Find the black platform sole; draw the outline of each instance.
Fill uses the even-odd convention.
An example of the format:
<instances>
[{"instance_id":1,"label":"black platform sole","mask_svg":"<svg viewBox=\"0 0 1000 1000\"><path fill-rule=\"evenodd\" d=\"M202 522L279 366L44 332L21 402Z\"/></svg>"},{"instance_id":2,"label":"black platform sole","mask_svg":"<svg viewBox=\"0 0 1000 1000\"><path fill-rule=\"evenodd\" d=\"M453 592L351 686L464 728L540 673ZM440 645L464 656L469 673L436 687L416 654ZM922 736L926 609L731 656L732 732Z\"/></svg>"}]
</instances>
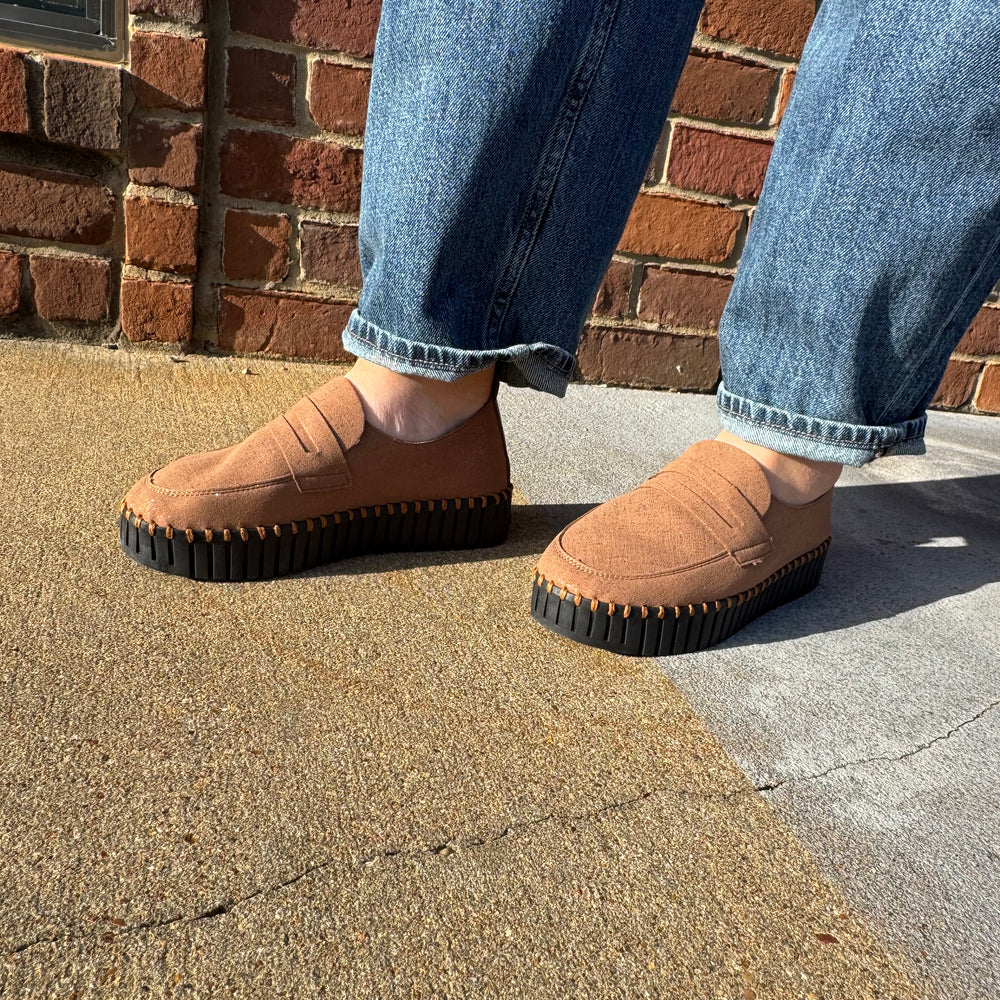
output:
<instances>
[{"instance_id":1,"label":"black platform sole","mask_svg":"<svg viewBox=\"0 0 1000 1000\"><path fill-rule=\"evenodd\" d=\"M287 575L352 556L380 552L459 549L495 546L506 540L511 520L511 491L471 498L400 503L353 509L315 518L265 528L213 531L184 531L151 525L124 509L120 517L120 543L124 551L142 566L197 580L230 581L264 580Z\"/></svg>"},{"instance_id":2,"label":"black platform sole","mask_svg":"<svg viewBox=\"0 0 1000 1000\"><path fill-rule=\"evenodd\" d=\"M549 630L584 644L617 653L635 656L662 656L698 651L720 643L766 612L806 594L818 585L830 539L820 546L783 567L751 590L710 604L676 607L632 607L584 599L555 587L536 573L533 581L532 616Z\"/></svg>"}]
</instances>

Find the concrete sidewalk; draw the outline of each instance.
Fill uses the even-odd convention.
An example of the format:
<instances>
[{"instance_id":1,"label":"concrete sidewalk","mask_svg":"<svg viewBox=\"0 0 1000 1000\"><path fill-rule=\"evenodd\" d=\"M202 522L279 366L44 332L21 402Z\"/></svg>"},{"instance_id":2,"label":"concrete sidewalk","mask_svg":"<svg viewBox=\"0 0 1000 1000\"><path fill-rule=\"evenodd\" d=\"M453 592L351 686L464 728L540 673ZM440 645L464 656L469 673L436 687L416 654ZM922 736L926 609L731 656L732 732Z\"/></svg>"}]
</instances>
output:
<instances>
[{"instance_id":1,"label":"concrete sidewalk","mask_svg":"<svg viewBox=\"0 0 1000 1000\"><path fill-rule=\"evenodd\" d=\"M0 993L7 996L474 997L892 997L989 995L995 907L995 755L982 709L998 697L984 596L997 594L996 515L985 486L916 488L925 505L882 508L896 486L864 485L841 517L841 551L817 594L743 632L724 648L664 663L626 660L562 642L527 619L527 589L534 557L577 510L648 474L710 424L710 400L575 386L566 402L505 392L519 503L510 542L501 551L375 557L265 584L198 584L146 572L116 551L116 502L133 479L171 456L236 440L332 373L322 366L156 356L45 344L0 342L0 658L3 674L0 768ZM844 582L872 588L892 574L873 566L866 517L907 569L928 567L915 592L855 597ZM920 465L922 475L967 476L978 438L997 426L977 418L949 422L948 467ZM923 957L911 938L913 908L927 906L927 941ZM968 540L910 551L930 530Z\"/></svg>"}]
</instances>

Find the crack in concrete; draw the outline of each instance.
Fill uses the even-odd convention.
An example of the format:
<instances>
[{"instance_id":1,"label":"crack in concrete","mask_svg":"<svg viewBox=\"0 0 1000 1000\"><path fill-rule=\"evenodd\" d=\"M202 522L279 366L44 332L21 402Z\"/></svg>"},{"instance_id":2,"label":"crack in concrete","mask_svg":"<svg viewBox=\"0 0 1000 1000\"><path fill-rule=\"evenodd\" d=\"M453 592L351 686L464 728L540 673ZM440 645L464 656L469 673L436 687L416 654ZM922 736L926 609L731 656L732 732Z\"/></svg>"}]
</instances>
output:
<instances>
[{"instance_id":1,"label":"crack in concrete","mask_svg":"<svg viewBox=\"0 0 1000 1000\"><path fill-rule=\"evenodd\" d=\"M528 829L553 822L590 822L608 813L627 809L666 793L710 799L727 799L754 792L752 788L712 792L670 787L657 787L627 798L613 801L582 813L568 813L552 812L536 818L510 824L497 833L488 836L463 838L412 848L389 849L362 856L353 867L366 868L379 861L408 856L415 857L428 854L444 856L466 849L488 846ZM262 896L280 892L317 873L333 866L338 862L334 859L319 862L280 882L264 886L240 897L226 899L203 911L190 916L182 914L158 920L149 920L116 929L113 933L117 937L193 923L227 915L236 908ZM10 957L43 945L71 943L100 937L100 931L80 934L68 933L35 938L7 950Z\"/></svg>"},{"instance_id":2,"label":"crack in concrete","mask_svg":"<svg viewBox=\"0 0 1000 1000\"><path fill-rule=\"evenodd\" d=\"M909 759L925 751L931 747L952 737L963 729L975 723L1000 706L1000 699L996 699L969 718L964 720L945 732L899 755L881 754L868 758L842 762L833 765L823 771L801 776L793 776L779 779L773 782L755 786L756 792L769 793L787 784L806 782L820 779L839 771L881 762L896 763Z\"/></svg>"},{"instance_id":3,"label":"crack in concrete","mask_svg":"<svg viewBox=\"0 0 1000 1000\"><path fill-rule=\"evenodd\" d=\"M963 729L1000 707L999 698L944 733L899 755L882 754L869 758L839 763L814 774L785 778L766 784L728 791L706 792L690 789L666 787L653 788L624 799L613 801L583 813L562 813L554 811L532 819L510 824L498 832L488 836L463 838L414 848L388 849L363 856L356 863L357 867L366 868L377 862L406 856L417 857L427 854L442 856L497 843L510 836L532 828L554 822L589 822L609 813L627 809L664 794L671 793L677 796L693 796L708 799L730 799L746 794L771 792L787 784L817 780L838 771L879 762L898 762L909 759L950 738ZM319 872L335 866L336 859L319 862L280 882L264 886L241 897L226 899L203 911L189 916L183 914L158 920L149 920L119 929L114 933L116 937L181 925L187 925L228 915L236 908L262 896L280 892ZM9 949L9 956L18 955L38 946L94 939L97 933L66 934L35 938Z\"/></svg>"}]
</instances>

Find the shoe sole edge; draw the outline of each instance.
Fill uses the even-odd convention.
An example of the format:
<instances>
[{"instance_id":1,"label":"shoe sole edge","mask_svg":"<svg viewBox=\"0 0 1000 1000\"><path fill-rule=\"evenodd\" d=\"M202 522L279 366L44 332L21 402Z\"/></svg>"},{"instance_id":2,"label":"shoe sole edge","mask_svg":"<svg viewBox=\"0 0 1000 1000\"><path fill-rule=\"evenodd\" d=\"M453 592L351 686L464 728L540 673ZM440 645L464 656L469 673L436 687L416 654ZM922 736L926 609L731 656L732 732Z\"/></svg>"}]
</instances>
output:
<instances>
[{"instance_id":1,"label":"shoe sole edge","mask_svg":"<svg viewBox=\"0 0 1000 1000\"><path fill-rule=\"evenodd\" d=\"M820 545L791 561L753 588L730 597L697 605L651 607L616 604L586 598L556 586L536 572L533 576L531 616L550 631L589 646L630 656L667 656L707 649L726 640L758 617L809 592L818 585L830 542L829 538Z\"/></svg>"},{"instance_id":2,"label":"shoe sole edge","mask_svg":"<svg viewBox=\"0 0 1000 1000\"><path fill-rule=\"evenodd\" d=\"M361 507L267 527L227 529L182 530L150 523L125 506L119 516L119 543L124 552L137 563L151 569L196 580L227 582L275 579L352 557L380 552L451 550L496 546L505 541L511 525L511 487L498 493L466 498L411 501Z\"/></svg>"}]
</instances>

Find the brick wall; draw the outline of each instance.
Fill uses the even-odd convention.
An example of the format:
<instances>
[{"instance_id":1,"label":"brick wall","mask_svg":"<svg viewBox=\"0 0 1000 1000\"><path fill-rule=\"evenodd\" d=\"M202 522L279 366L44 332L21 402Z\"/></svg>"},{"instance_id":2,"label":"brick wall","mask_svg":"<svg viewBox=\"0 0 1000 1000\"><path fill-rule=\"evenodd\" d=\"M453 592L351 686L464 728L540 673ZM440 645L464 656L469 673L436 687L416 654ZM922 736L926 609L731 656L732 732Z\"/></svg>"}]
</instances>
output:
<instances>
[{"instance_id":1,"label":"brick wall","mask_svg":"<svg viewBox=\"0 0 1000 1000\"><path fill-rule=\"evenodd\" d=\"M358 295L357 228L364 118L379 5L377 0L219 0L129 0L129 41L123 66L0 46L0 334L164 344L172 351L195 349L326 359L343 358L337 335ZM814 0L707 0L670 117L580 343L579 370L584 379L702 391L714 390L719 378L717 329L815 6ZM937 398L941 406L1000 413L1000 304L987 302L956 351Z\"/></svg>"}]
</instances>

